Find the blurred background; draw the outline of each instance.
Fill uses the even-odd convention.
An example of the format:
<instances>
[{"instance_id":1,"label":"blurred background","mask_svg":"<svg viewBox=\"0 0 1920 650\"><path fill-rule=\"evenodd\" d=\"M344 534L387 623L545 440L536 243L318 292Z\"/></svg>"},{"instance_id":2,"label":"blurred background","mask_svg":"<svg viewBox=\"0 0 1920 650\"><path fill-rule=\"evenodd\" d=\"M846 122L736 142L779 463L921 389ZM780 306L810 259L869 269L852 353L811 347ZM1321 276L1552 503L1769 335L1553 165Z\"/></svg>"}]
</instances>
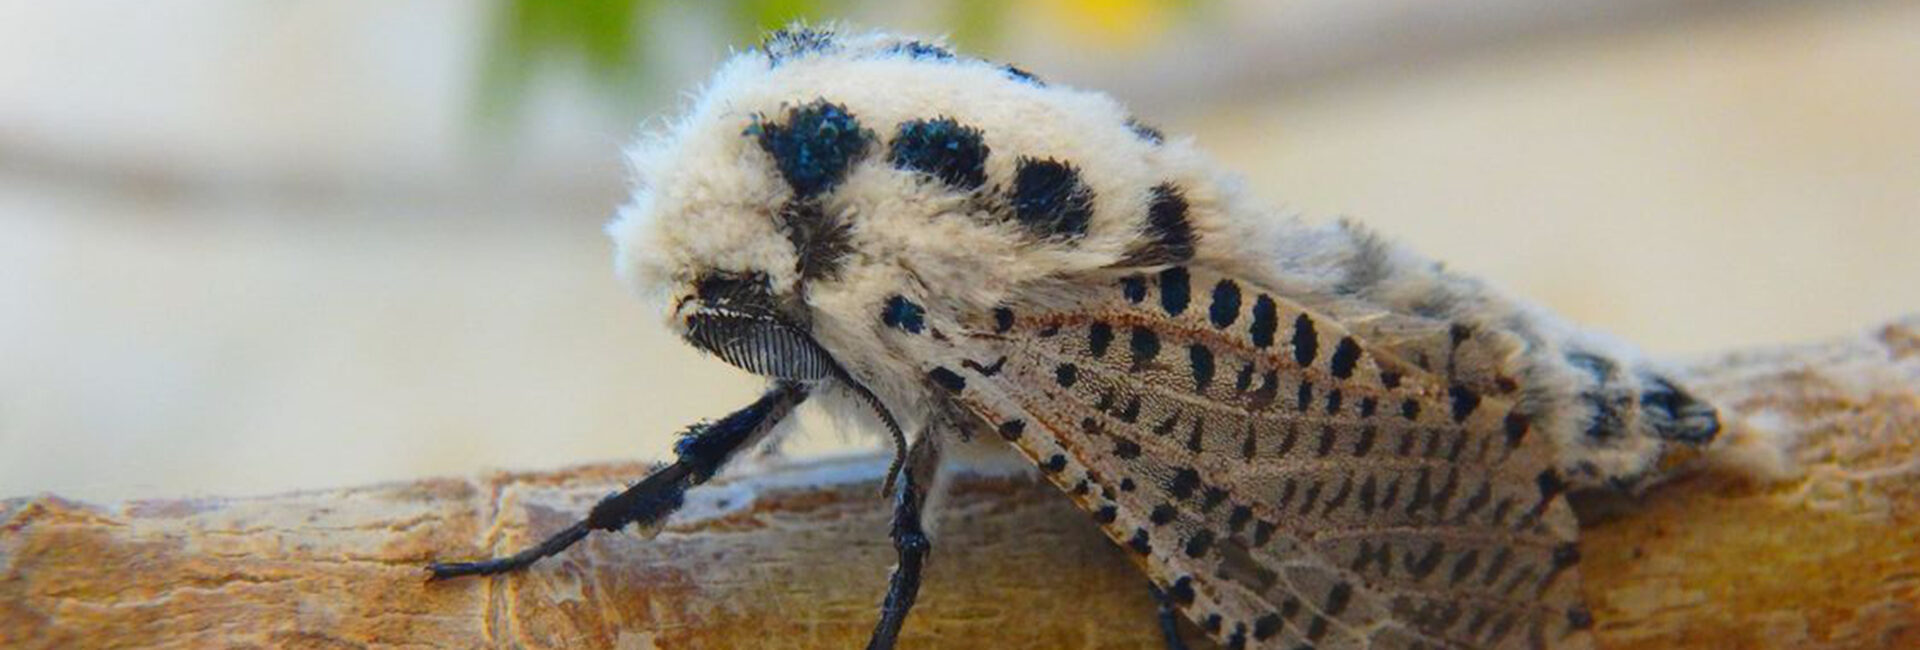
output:
<instances>
[{"instance_id":1,"label":"blurred background","mask_svg":"<svg viewBox=\"0 0 1920 650\"><path fill-rule=\"evenodd\" d=\"M750 400L759 382L670 340L654 314L615 282L601 225L624 194L620 150L648 117L671 111L722 57L757 42L759 30L801 17L952 36L967 51L1019 64L1053 82L1109 90L1170 133L1192 136L1278 208L1315 218L1356 217L1432 256L1670 357L1847 335L1920 305L1920 3L1891 1L1519 0L1438 3L1421 0L994 0L737 0L688 4L643 0L173 0L0 0L0 498L49 491L87 500L266 492L667 454L674 431ZM789 449L806 455L864 445L814 418Z\"/></svg>"}]
</instances>

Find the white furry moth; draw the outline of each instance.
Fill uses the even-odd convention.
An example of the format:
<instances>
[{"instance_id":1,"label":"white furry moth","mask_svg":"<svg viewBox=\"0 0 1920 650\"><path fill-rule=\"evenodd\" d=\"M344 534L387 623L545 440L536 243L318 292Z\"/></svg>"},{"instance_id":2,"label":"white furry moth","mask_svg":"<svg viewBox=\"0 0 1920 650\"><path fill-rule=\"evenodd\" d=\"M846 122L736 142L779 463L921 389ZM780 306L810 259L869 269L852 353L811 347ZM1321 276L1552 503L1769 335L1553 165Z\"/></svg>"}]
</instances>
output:
<instances>
[{"instance_id":1,"label":"white furry moth","mask_svg":"<svg viewBox=\"0 0 1920 650\"><path fill-rule=\"evenodd\" d=\"M436 578L520 570L596 531L659 523L736 451L764 439L794 406L811 397L875 413L896 441L894 541L901 554L870 647L892 647L913 603L929 540L919 521L948 452L1022 459L1067 494L1135 558L1163 600L1163 630L1177 647L1176 611L1227 648L1466 648L1589 647L1592 617L1579 600L1577 525L1565 495L1577 489L1638 490L1717 433L1718 416L1624 346L1575 328L1380 240L1354 224L1309 225L1257 208L1185 141L1165 138L1101 94L1048 85L1022 70L958 56L940 46L895 36L789 29L725 64L683 119L641 143L632 156L640 184L611 229L624 276L671 301L669 323L693 345L773 381L764 398L722 420L693 427L676 449L678 460L596 506L586 519L512 558L433 566Z\"/></svg>"}]
</instances>

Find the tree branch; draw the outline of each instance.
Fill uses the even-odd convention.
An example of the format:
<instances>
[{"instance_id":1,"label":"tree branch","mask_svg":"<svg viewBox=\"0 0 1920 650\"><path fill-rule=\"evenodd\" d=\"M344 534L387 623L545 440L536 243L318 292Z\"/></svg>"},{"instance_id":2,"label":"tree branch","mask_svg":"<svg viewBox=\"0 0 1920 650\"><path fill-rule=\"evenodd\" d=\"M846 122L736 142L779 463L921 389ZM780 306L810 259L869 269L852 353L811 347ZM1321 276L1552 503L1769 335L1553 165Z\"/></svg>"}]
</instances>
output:
<instances>
[{"instance_id":1,"label":"tree branch","mask_svg":"<svg viewBox=\"0 0 1920 650\"><path fill-rule=\"evenodd\" d=\"M640 464L615 464L248 498L173 499L97 507L49 496L0 502L0 647L153 646L342 647L368 645L579 647L859 647L871 630L894 551L887 540L888 503L875 497L885 458L862 455L775 468L692 491L688 508L651 541L632 533L600 534L524 575L428 584L421 566L430 559L468 558L509 551L569 524L604 494L645 473ZM1693 387L1725 408L1729 427L1697 473L1654 490L1640 503L1615 504L1584 527L1582 572L1603 648L1920 647L1920 318L1909 318L1846 342L1726 355L1689 365ZM939 533L921 601L904 631L902 647L1158 648L1155 608L1140 576L1083 515L1050 488L1024 479L964 477L936 519Z\"/></svg>"}]
</instances>

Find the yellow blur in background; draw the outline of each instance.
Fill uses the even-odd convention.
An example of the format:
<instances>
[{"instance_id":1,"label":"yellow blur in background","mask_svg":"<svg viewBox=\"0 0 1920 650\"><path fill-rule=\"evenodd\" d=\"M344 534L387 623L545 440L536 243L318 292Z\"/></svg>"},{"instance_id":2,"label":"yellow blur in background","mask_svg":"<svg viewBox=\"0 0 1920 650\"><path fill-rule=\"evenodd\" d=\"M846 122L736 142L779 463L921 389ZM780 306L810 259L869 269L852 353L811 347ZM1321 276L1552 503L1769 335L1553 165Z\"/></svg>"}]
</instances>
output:
<instances>
[{"instance_id":1,"label":"yellow blur in background","mask_svg":"<svg viewBox=\"0 0 1920 650\"><path fill-rule=\"evenodd\" d=\"M670 112L687 89L759 27L803 16L913 32L951 33L968 52L1013 61L1055 83L1109 90L1171 134L1190 134L1278 209L1314 218L1355 217L1451 265L1667 356L1842 336L1920 306L1920 4L1690 0L1434 3L1413 0L925 2L796 1L507 3L190 0L165 4L77 0L0 5L0 498L49 491L87 500L278 491L667 454L674 431L750 400L759 382L672 341L653 312L614 282L602 222L624 195L620 149L647 116ZM788 451L805 455L870 444L812 418Z\"/></svg>"}]
</instances>

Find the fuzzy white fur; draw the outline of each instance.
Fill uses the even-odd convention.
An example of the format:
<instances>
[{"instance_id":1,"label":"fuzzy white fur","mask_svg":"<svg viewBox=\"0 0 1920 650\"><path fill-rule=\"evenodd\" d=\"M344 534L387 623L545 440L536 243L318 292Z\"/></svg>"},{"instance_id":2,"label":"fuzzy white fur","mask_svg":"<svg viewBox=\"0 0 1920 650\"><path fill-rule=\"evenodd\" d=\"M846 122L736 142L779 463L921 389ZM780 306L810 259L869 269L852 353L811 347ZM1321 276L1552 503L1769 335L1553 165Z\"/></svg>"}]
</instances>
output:
<instances>
[{"instance_id":1,"label":"fuzzy white fur","mask_svg":"<svg viewBox=\"0 0 1920 650\"><path fill-rule=\"evenodd\" d=\"M1151 187L1169 181L1183 188L1198 245L1190 265L1245 279L1341 320L1349 328L1406 351L1423 349L1454 322L1499 335L1507 347L1487 355L1479 372L1519 377L1537 424L1560 442L1570 474L1581 484L1645 473L1667 444L1629 422L1634 434L1598 443L1580 435L1594 415L1576 395L1604 388L1635 399L1638 377L1653 372L1631 347L1575 328L1348 224L1313 225L1252 205L1235 179L1214 167L1186 138L1153 143L1130 129L1127 110L1105 94L1021 81L993 63L965 58L921 59L889 51L908 39L879 33L842 34L828 51L789 55L773 66L761 52L740 53L722 66L682 117L640 141L630 153L636 179L633 197L608 229L618 248L617 270L644 294L678 305L701 275L717 271L766 273L777 294L803 297L815 339L885 402L911 433L924 424L934 399L915 364L886 343L875 315L886 298L901 293L943 313L979 313L1021 293L1073 290L1062 279L1112 266L1142 239ZM886 164L884 144L901 122L945 116L980 129L990 150L984 193L1009 188L1019 156L1071 161L1095 197L1092 220L1083 239L1038 239L1015 224L978 214L980 204L923 177ZM775 120L790 108L823 98L846 107L880 141L824 200L824 207L850 224L852 253L837 276L807 281L796 271L797 254L774 216L793 194L768 154L742 133L759 115ZM1623 370L1615 386L1603 387L1563 358L1573 348L1616 361ZM853 405L840 391L826 391L827 400ZM682 313L668 313L670 327L683 328Z\"/></svg>"}]
</instances>

